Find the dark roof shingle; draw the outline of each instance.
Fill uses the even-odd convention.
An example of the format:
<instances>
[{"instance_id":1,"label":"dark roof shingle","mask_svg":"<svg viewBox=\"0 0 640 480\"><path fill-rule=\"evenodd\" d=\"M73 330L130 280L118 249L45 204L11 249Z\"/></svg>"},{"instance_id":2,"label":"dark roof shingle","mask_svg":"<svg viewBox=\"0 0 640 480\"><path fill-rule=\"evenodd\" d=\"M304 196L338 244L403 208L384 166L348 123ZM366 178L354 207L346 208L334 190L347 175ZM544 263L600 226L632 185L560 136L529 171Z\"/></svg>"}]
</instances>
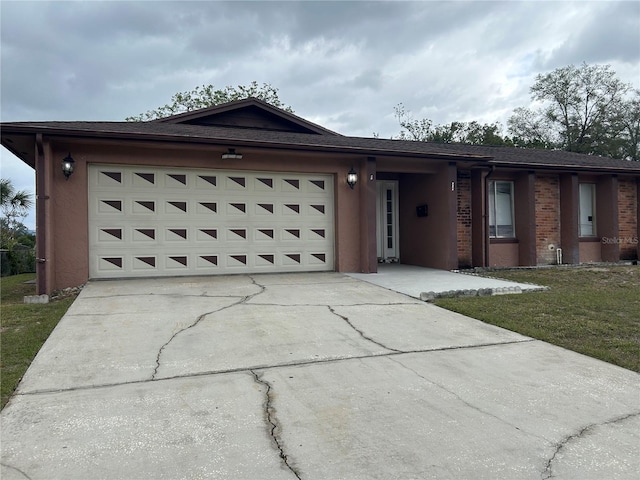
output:
<instances>
[{"instance_id":1,"label":"dark roof shingle","mask_svg":"<svg viewBox=\"0 0 640 480\"><path fill-rule=\"evenodd\" d=\"M91 137L113 137L173 141L192 141L233 146L249 146L329 151L359 152L367 155L424 156L450 158L461 158L503 166L543 168L606 170L635 173L640 173L640 162L635 162L587 155L557 150L545 150L458 144L441 144L415 141L329 135L324 135L224 127L177 124L158 122L102 122L80 121L47 121L43 122L5 122L0 125L3 135L14 133L40 133L52 135L69 135Z\"/></svg>"}]
</instances>

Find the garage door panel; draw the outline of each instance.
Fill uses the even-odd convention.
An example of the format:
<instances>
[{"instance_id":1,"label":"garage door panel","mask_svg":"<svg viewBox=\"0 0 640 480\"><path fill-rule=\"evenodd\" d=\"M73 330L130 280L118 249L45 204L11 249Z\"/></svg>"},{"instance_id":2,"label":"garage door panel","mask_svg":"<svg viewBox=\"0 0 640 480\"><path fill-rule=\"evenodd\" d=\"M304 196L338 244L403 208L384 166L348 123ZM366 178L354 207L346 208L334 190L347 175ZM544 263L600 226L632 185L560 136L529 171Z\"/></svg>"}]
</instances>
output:
<instances>
[{"instance_id":1,"label":"garage door panel","mask_svg":"<svg viewBox=\"0 0 640 480\"><path fill-rule=\"evenodd\" d=\"M157 211L156 202L153 200L149 200L142 198L132 199L131 204L131 213L138 215L143 215L147 216L156 215Z\"/></svg>"},{"instance_id":2,"label":"garage door panel","mask_svg":"<svg viewBox=\"0 0 640 480\"><path fill-rule=\"evenodd\" d=\"M333 179L330 175L220 171L157 168L121 167L91 165L89 169L90 239L90 274L93 278L286 271L334 270L333 198Z\"/></svg>"},{"instance_id":3,"label":"garage door panel","mask_svg":"<svg viewBox=\"0 0 640 480\"><path fill-rule=\"evenodd\" d=\"M122 275L123 270L124 259L122 256L114 255L105 255L97 257L97 268L100 273L111 274L117 274L116 276Z\"/></svg>"},{"instance_id":4,"label":"garage door panel","mask_svg":"<svg viewBox=\"0 0 640 480\"><path fill-rule=\"evenodd\" d=\"M107 227L98 229L97 237L100 242L113 243L117 243L122 244L123 242L124 229L116 227L111 228Z\"/></svg>"},{"instance_id":5,"label":"garage door panel","mask_svg":"<svg viewBox=\"0 0 640 480\"><path fill-rule=\"evenodd\" d=\"M218 228L211 226L207 226L205 227L198 227L194 230L196 230L195 241L210 244L213 242L218 242Z\"/></svg>"},{"instance_id":6,"label":"garage door panel","mask_svg":"<svg viewBox=\"0 0 640 480\"><path fill-rule=\"evenodd\" d=\"M145 189L157 189L156 179L156 175L152 171L146 170L135 170L131 176L132 183L133 187Z\"/></svg>"},{"instance_id":7,"label":"garage door panel","mask_svg":"<svg viewBox=\"0 0 640 480\"><path fill-rule=\"evenodd\" d=\"M208 217L211 216L218 216L218 201L213 201L209 198L206 199L198 199L195 203L194 209L191 210L196 214Z\"/></svg>"},{"instance_id":8,"label":"garage door panel","mask_svg":"<svg viewBox=\"0 0 640 480\"><path fill-rule=\"evenodd\" d=\"M196 189L200 189L209 191L213 192L218 190L218 175L214 174L206 173L208 174L201 174L193 176L193 180L192 184Z\"/></svg>"},{"instance_id":9,"label":"garage door panel","mask_svg":"<svg viewBox=\"0 0 640 480\"><path fill-rule=\"evenodd\" d=\"M100 169L95 176L95 182L98 186L102 186L111 188L118 187L122 186L123 182L123 176L121 170L112 170L108 168Z\"/></svg>"},{"instance_id":10,"label":"garage door panel","mask_svg":"<svg viewBox=\"0 0 640 480\"><path fill-rule=\"evenodd\" d=\"M214 252L202 253L197 255L182 253L177 253L162 255L150 255L144 251L125 255L110 254L98 257L98 271L113 278L131 276L130 272L143 276L151 274L151 276L191 274L246 273L265 271L294 271L298 267L304 265L306 271L327 270L329 264L330 256L323 252L311 253L299 250L283 248L280 252L269 250L262 251L253 255L248 255L245 251L229 252L224 253Z\"/></svg>"},{"instance_id":11,"label":"garage door panel","mask_svg":"<svg viewBox=\"0 0 640 480\"><path fill-rule=\"evenodd\" d=\"M164 183L163 187L166 189L187 190L189 186L188 178L186 174L182 173L168 172L163 175Z\"/></svg>"}]
</instances>

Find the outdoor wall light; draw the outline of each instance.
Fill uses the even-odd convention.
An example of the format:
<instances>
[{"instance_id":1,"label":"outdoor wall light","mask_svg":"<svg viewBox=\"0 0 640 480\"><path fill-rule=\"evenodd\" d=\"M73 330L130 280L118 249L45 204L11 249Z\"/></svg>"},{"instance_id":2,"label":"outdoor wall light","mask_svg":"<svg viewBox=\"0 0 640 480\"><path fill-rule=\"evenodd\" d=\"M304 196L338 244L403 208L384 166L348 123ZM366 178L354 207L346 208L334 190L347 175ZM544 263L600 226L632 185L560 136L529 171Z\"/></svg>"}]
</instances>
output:
<instances>
[{"instance_id":1,"label":"outdoor wall light","mask_svg":"<svg viewBox=\"0 0 640 480\"><path fill-rule=\"evenodd\" d=\"M222 154L221 158L226 160L227 159L242 159L242 154L238 153L236 153L235 148L228 148L228 152Z\"/></svg>"},{"instance_id":2,"label":"outdoor wall light","mask_svg":"<svg viewBox=\"0 0 640 480\"><path fill-rule=\"evenodd\" d=\"M67 181L72 174L73 174L74 170L75 161L74 161L69 152L67 156L62 160L62 171L66 179Z\"/></svg>"},{"instance_id":3,"label":"outdoor wall light","mask_svg":"<svg viewBox=\"0 0 640 480\"><path fill-rule=\"evenodd\" d=\"M357 182L358 178L358 176L356 172L352 166L351 168L347 175L347 183L351 189L353 189Z\"/></svg>"}]
</instances>

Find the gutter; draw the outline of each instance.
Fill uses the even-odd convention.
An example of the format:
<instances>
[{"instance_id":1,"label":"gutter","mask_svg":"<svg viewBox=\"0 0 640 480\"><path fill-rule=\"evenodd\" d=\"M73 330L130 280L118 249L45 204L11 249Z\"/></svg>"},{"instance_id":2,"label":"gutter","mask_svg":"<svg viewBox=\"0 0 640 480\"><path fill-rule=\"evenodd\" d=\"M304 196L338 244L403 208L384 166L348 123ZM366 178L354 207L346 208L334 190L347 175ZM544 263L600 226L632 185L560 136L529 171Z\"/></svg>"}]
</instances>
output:
<instances>
[{"instance_id":1,"label":"gutter","mask_svg":"<svg viewBox=\"0 0 640 480\"><path fill-rule=\"evenodd\" d=\"M533 168L539 170L561 171L568 172L573 172L581 170L588 170L589 172L608 173L612 173L632 175L640 175L640 168L628 168L603 165L602 166L594 165L559 164L535 163L530 162L524 163L516 163L500 162L490 161L491 165L504 168L523 169L529 170ZM628 161L632 165L636 163L640 164L640 162Z\"/></svg>"},{"instance_id":2,"label":"gutter","mask_svg":"<svg viewBox=\"0 0 640 480\"><path fill-rule=\"evenodd\" d=\"M49 199L46 188L47 180L45 174L45 163L44 154L43 135L39 132L36 136L36 159L35 163L36 183L36 279L37 295L47 294L47 267L46 263L47 253L46 205L46 201Z\"/></svg>"}]
</instances>

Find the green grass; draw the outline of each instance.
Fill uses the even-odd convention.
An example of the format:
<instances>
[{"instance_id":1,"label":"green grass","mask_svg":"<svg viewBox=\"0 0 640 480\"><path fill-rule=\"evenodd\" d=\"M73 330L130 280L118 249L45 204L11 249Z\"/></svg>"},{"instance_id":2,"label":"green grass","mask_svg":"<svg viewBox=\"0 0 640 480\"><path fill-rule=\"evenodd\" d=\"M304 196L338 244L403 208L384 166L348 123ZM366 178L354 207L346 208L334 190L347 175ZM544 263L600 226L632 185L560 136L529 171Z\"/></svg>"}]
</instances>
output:
<instances>
[{"instance_id":1,"label":"green grass","mask_svg":"<svg viewBox=\"0 0 640 480\"><path fill-rule=\"evenodd\" d=\"M435 302L438 306L538 339L618 365L640 373L640 266L592 266L587 267L566 267L538 269L519 269L495 271L483 275L521 282L549 286L549 291L500 296L439 299Z\"/></svg>"},{"instance_id":2,"label":"green grass","mask_svg":"<svg viewBox=\"0 0 640 480\"><path fill-rule=\"evenodd\" d=\"M44 304L23 304L23 296L35 294L35 285L24 283L35 278L35 274L23 274L7 277L1 277L0 282L0 301L1 305L0 326L0 371L1 409L5 406L31 362L60 319L74 300L75 296Z\"/></svg>"}]
</instances>

